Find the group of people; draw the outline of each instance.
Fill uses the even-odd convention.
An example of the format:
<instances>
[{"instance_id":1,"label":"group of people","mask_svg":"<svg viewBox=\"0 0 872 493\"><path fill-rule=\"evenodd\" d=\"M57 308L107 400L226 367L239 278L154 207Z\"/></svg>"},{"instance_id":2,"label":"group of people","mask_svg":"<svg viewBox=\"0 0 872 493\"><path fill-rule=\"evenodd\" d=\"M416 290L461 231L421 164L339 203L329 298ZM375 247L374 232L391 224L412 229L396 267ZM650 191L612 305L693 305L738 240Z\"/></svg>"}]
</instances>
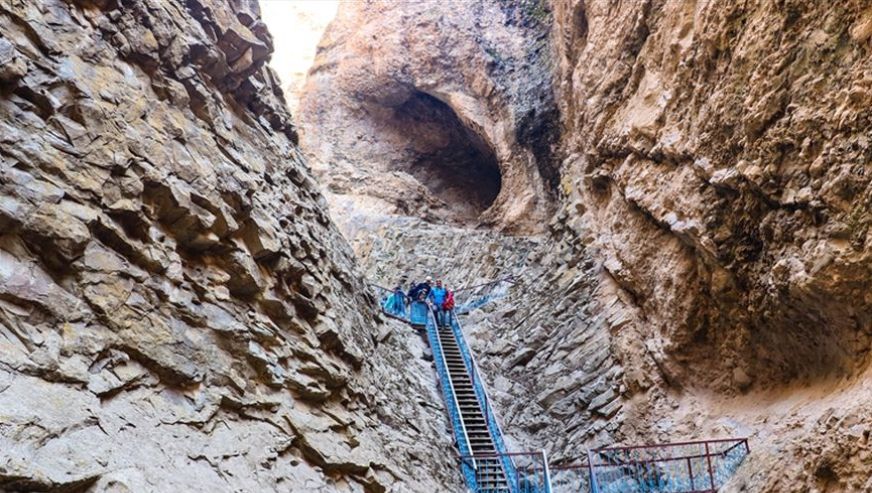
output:
<instances>
[{"instance_id":1,"label":"group of people","mask_svg":"<svg viewBox=\"0 0 872 493\"><path fill-rule=\"evenodd\" d=\"M424 282L418 283L412 282L407 293L404 289L404 280L400 281L394 289L393 294L388 298L385 308L395 314L405 314L407 305L410 306L410 319L413 325L425 325L429 310L433 313L437 324L441 327L447 327L451 321L451 313L454 308L454 293L446 288L441 279L437 279L434 286L433 278L428 276Z\"/></svg>"}]
</instances>

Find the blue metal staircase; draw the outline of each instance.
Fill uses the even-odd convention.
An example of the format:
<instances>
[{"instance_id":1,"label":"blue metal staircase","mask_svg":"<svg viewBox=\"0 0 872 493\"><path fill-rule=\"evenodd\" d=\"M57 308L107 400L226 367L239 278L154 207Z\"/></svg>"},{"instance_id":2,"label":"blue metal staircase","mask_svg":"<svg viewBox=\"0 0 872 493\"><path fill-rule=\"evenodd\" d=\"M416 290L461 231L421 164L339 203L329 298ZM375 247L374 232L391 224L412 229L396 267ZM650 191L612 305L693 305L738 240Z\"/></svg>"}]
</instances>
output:
<instances>
[{"instance_id":1,"label":"blue metal staircase","mask_svg":"<svg viewBox=\"0 0 872 493\"><path fill-rule=\"evenodd\" d=\"M494 493L510 493L508 475L513 469L512 463L499 455L506 452L501 430L494 417L476 369L470 358L461 334L458 339L459 327L453 316L450 327L437 327L432 315L427 325L427 333L433 353L442 390L452 421L456 441L465 460L463 470L465 480L472 491Z\"/></svg>"},{"instance_id":2,"label":"blue metal staircase","mask_svg":"<svg viewBox=\"0 0 872 493\"><path fill-rule=\"evenodd\" d=\"M495 415L484 383L474 357L464 338L461 324L457 316L505 295L512 277L472 287L466 301L458 305L449 318L449 325L439 328L432 312L424 302L406 303L388 289L376 286L382 292L381 307L385 314L424 329L433 355L436 372L458 450L463 478L472 493L548 493L589 491L595 493L714 493L731 477L750 451L747 439L730 439L643 446L590 449L579 463L549 466L545 452L508 452L502 429Z\"/></svg>"}]
</instances>

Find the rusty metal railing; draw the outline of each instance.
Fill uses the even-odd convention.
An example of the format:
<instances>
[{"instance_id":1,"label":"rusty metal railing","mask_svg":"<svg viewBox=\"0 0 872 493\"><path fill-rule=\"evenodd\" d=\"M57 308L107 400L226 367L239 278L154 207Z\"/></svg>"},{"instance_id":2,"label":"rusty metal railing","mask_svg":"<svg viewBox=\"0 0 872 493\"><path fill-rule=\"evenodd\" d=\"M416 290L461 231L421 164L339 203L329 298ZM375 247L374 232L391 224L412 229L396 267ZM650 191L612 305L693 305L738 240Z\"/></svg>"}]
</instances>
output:
<instances>
[{"instance_id":1,"label":"rusty metal railing","mask_svg":"<svg viewBox=\"0 0 872 493\"><path fill-rule=\"evenodd\" d=\"M725 484L750 452L747 438L731 438L715 440L680 442L668 444L597 448L589 450L586 458L578 463L551 466L551 474L555 492L568 491L590 491L594 493L714 493Z\"/></svg>"}]
</instances>

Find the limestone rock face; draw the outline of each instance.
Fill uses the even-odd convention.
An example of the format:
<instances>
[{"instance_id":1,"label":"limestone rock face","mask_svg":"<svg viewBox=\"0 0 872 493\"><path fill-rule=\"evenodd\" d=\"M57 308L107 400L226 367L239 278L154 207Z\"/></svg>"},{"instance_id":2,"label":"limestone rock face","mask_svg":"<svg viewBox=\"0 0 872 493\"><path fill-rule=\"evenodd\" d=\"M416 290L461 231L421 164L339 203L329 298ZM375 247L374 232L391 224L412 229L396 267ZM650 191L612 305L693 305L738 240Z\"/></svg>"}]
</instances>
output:
<instances>
[{"instance_id":1,"label":"limestone rock face","mask_svg":"<svg viewBox=\"0 0 872 493\"><path fill-rule=\"evenodd\" d=\"M296 146L296 137L273 73L264 67L273 47L255 3L244 0L48 0L36 2L0 0L0 491L455 491L459 482L452 462L431 446L447 441L443 415L428 404L437 400L416 336L381 324L372 310L374 300L357 274L351 252L329 219L324 202Z\"/></svg>"},{"instance_id":2,"label":"limestone rock face","mask_svg":"<svg viewBox=\"0 0 872 493\"><path fill-rule=\"evenodd\" d=\"M632 293L647 319L642 334L674 380L684 380L693 371L719 388L747 385L747 377L764 386L844 374L866 366L872 313L868 289L872 256L868 241L870 217L866 109L869 43L862 30L868 11L849 6L831 10L814 2L794 2L789 8L747 7L718 2L639 2L617 14L600 2L561 2L555 6L556 49L561 66L558 98L566 126L564 176L574 181L568 191L586 205L586 223L602 249L605 268L621 287Z\"/></svg>"},{"instance_id":3,"label":"limestone rock face","mask_svg":"<svg viewBox=\"0 0 872 493\"><path fill-rule=\"evenodd\" d=\"M372 271L391 278L416 267L402 253L391 266L387 252L440 252L442 259L426 259L427 266L455 266L454 282L466 282L482 261L522 271L523 295L511 296L473 316L467 325L512 430L526 448L548 447L551 457L578 457L589 444L751 435L754 457L732 487L753 491L861 491L872 488L865 465L872 416L861 403L867 400L872 322L872 261L869 114L872 10L859 1L834 6L808 0L767 4L709 1L530 0L514 2L420 2L391 9L378 2L345 7L325 37L303 99L303 146L314 158L333 196L334 213L358 222L374 212L417 215L436 223L478 218L478 224L539 234L530 253L516 262L513 246L530 238L476 239L468 229L435 225L378 234L379 238L354 242ZM438 202L473 196L454 166L463 158L445 157L443 148L463 149L471 164L495 161L503 182L500 194L488 210L454 211ZM342 226L353 239L372 231L356 223ZM530 128L553 130L517 138L521 120ZM378 229L409 224L378 216ZM308 133L333 125L335 139ZM487 191L487 179L471 179Z\"/></svg>"},{"instance_id":4,"label":"limestone rock face","mask_svg":"<svg viewBox=\"0 0 872 493\"><path fill-rule=\"evenodd\" d=\"M432 2L375 2L344 2L322 40L300 104L299 122L305 134L304 147L318 176L331 196L367 197L373 210L421 216L437 221L464 224L483 222L518 231L538 231L551 206L551 188L556 177L552 156L556 127L556 109L548 72L547 25L515 4L484 1L464 2L456 8Z\"/></svg>"}]
</instances>

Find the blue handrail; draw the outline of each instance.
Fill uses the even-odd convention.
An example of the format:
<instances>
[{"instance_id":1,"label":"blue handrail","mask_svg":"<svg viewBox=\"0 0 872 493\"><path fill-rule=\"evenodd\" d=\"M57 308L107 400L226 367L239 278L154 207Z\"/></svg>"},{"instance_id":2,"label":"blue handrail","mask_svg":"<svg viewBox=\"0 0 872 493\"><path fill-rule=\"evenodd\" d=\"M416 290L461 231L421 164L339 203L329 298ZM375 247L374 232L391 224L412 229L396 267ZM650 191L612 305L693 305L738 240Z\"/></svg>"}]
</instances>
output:
<instances>
[{"instance_id":1,"label":"blue handrail","mask_svg":"<svg viewBox=\"0 0 872 493\"><path fill-rule=\"evenodd\" d=\"M428 311L426 329L428 340L430 344L438 377L441 385L445 402L449 415L456 442L461 455L471 455L472 451L467 432L460 413L460 409L448 370L447 365L438 335L438 327L432 312ZM474 470L463 470L464 478L468 486L472 491L476 491L476 479Z\"/></svg>"},{"instance_id":2,"label":"blue handrail","mask_svg":"<svg viewBox=\"0 0 872 493\"><path fill-rule=\"evenodd\" d=\"M462 358L473 383L473 388L480 406L484 412L487 426L497 452L502 455L501 460L511 489L513 493L517 492L519 483L517 470L505 445L502 429L492 408L491 403L476 363L467 344L457 317L452 313L450 317L450 325L459 347Z\"/></svg>"},{"instance_id":3,"label":"blue handrail","mask_svg":"<svg viewBox=\"0 0 872 493\"><path fill-rule=\"evenodd\" d=\"M556 469L564 475L556 484L572 480L570 474L577 476L575 491L586 488L595 493L680 493L700 491L713 491L727 482L750 452L747 439L742 438L624 447L610 447L587 450L587 466L562 466ZM424 326L433 355L438 378L461 460L463 479L472 492L480 492L477 460L488 461L498 458L505 474L510 493L551 493L551 476L546 454L541 452L542 470L531 470L522 459L518 467L513 457L527 457L531 453L508 453L502 429L494 411L478 366L463 334L463 329L457 316L507 294L501 285L506 279L472 287L481 294L472 296L449 314L450 328L457 343L464 366L472 382L474 394L483 413L495 450L493 455L474 456L442 347L434 314L427 303L415 301L407 304L404 296L380 286L380 306L386 315L416 326Z\"/></svg>"},{"instance_id":4,"label":"blue handrail","mask_svg":"<svg viewBox=\"0 0 872 493\"><path fill-rule=\"evenodd\" d=\"M406 304L399 301L399 295L388 289L377 285L373 285L380 293L380 304L383 312L392 317L417 325L425 321L427 336L434 358L434 362L458 448L462 456L472 456L472 451L448 371L438 334L438 328L433 314L426 303L416 301ZM478 367L466 342L458 319L453 310L449 317L452 331L457 341L465 367L472 380L474 392L484 414L489 432L504 469L512 493L520 493L519 486L520 482L518 472L506 447L502 430L494 412ZM492 288L487 294L475 298L460 308L465 311L479 307L505 294L504 291L495 296ZM475 459L473 458L471 468L463 467L463 475L468 487L475 492L479 491L477 484ZM488 287L495 286L499 283L491 283Z\"/></svg>"}]
</instances>

